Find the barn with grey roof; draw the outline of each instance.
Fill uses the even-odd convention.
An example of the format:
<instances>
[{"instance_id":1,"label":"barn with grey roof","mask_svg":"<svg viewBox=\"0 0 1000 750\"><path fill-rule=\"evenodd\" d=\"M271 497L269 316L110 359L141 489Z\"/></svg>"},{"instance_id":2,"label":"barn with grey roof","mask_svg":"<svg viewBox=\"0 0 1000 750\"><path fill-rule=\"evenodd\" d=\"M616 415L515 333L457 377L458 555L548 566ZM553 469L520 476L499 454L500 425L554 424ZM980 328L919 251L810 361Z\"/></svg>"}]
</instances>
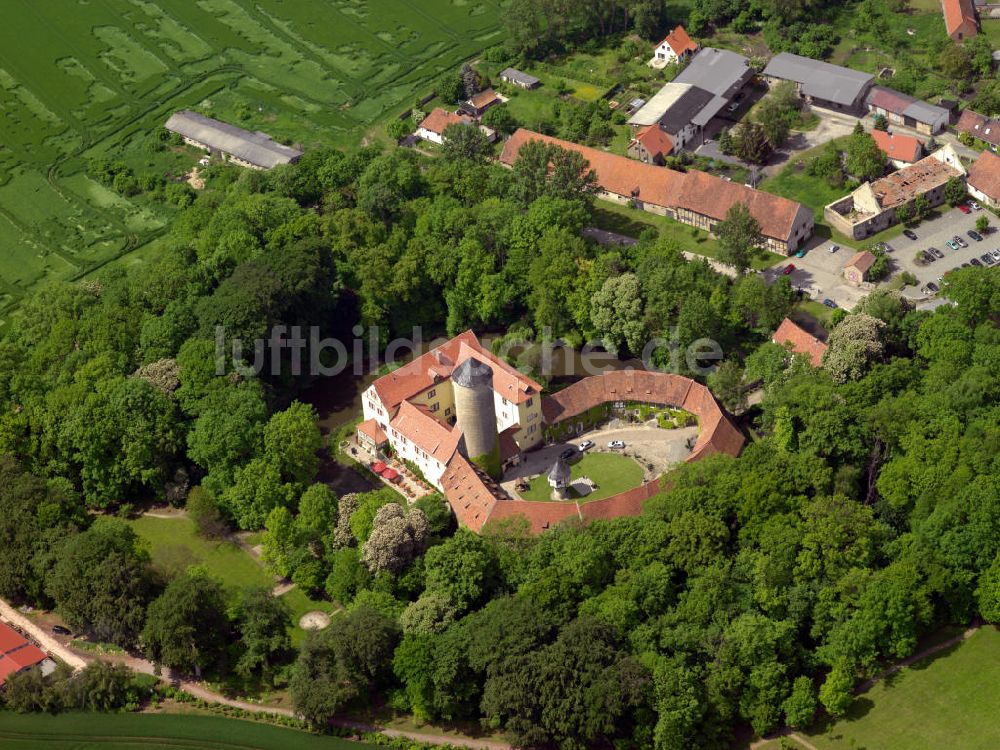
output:
<instances>
[{"instance_id":1,"label":"barn with grey roof","mask_svg":"<svg viewBox=\"0 0 1000 750\"><path fill-rule=\"evenodd\" d=\"M283 164L295 163L302 156L302 151L276 142L267 134L259 131L251 132L230 124L187 110L174 113L165 124L166 129L182 136L186 143L223 155L231 162L250 168L264 170Z\"/></svg>"},{"instance_id":2,"label":"barn with grey roof","mask_svg":"<svg viewBox=\"0 0 1000 750\"><path fill-rule=\"evenodd\" d=\"M797 84L800 95L816 106L832 110L856 113L863 109L864 99L874 80L873 75L805 57L784 52L772 57L762 74L770 85L780 81L792 81Z\"/></svg>"}]
</instances>

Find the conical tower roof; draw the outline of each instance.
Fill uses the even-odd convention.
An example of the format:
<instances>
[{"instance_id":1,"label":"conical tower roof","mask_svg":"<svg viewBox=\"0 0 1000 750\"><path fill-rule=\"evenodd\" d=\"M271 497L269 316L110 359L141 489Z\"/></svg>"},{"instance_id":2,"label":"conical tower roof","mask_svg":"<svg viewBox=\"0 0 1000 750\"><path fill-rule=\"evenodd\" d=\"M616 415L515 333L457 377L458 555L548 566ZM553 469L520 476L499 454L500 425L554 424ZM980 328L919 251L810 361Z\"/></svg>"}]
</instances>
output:
<instances>
[{"instance_id":1,"label":"conical tower roof","mask_svg":"<svg viewBox=\"0 0 1000 750\"><path fill-rule=\"evenodd\" d=\"M566 483L570 479L571 473L570 465L560 456L552 466L548 473L548 480L551 482L557 482Z\"/></svg>"},{"instance_id":2,"label":"conical tower roof","mask_svg":"<svg viewBox=\"0 0 1000 750\"><path fill-rule=\"evenodd\" d=\"M467 388L472 388L492 385L493 371L489 365L473 357L469 357L454 369L451 376L453 382Z\"/></svg>"}]
</instances>

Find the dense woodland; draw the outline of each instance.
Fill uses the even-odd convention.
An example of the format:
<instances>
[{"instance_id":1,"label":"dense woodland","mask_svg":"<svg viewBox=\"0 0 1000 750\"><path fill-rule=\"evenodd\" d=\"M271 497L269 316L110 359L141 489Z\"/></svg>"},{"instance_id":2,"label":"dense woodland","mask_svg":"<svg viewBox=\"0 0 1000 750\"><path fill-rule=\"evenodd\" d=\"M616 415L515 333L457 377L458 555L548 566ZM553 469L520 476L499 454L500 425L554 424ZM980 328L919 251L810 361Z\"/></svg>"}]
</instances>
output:
<instances>
[{"instance_id":1,"label":"dense woodland","mask_svg":"<svg viewBox=\"0 0 1000 750\"><path fill-rule=\"evenodd\" d=\"M206 169L209 187L182 214L156 260L80 283L52 285L26 301L0 348L0 597L57 610L71 627L183 671L241 681L242 689L289 688L296 707L317 727L334 713L383 702L425 720L478 720L525 747L723 748L739 725L759 732L845 711L854 684L883 661L912 653L919 637L944 624L1000 616L1000 270L971 268L950 274L944 293L958 304L920 313L889 292L873 295L834 327L824 368L814 369L766 339L796 300L786 280L769 287L755 273L729 279L649 234L634 247L607 249L580 238L593 210L590 179L579 156L542 146L527 147L513 171L488 163L482 142L458 137L433 161L406 151L308 152L299 165L263 173ZM231 365L216 375L215 328L250 343L278 324L320 325L325 335L346 335L356 323L380 326L382 341L422 324L428 332L513 331L530 340L545 328L573 343L597 339L626 357L656 335L685 346L703 336L720 342L727 359L709 381L729 407L739 410L747 385L762 384L765 400L746 416L756 435L739 459L718 457L676 470L640 518L559 527L533 539L516 522L476 535L457 529L440 496L404 508L391 490L338 498L316 479L322 442L312 409L297 400L309 379L285 367L257 375ZM206 535L265 528L265 558L274 571L348 608L293 652L284 605L264 590L227 591L202 568L168 579L151 568L148 550L118 515L159 501L186 506ZM745 270L755 228L737 211L725 232L724 257ZM28 676L12 679L15 708L37 708ZM532 368L530 348L518 364Z\"/></svg>"}]
</instances>

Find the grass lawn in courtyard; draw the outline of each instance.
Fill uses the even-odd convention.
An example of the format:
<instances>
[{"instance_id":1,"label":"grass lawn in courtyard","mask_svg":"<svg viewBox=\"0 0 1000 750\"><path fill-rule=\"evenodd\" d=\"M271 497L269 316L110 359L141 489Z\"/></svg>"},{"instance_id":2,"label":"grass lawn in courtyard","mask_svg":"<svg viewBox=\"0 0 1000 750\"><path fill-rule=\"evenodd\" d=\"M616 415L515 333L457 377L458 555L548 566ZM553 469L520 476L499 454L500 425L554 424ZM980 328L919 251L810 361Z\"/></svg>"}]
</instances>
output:
<instances>
[{"instance_id":1,"label":"grass lawn in courtyard","mask_svg":"<svg viewBox=\"0 0 1000 750\"><path fill-rule=\"evenodd\" d=\"M962 750L994 750L1000 746L1000 725L996 720L996 685L1000 684L1000 634L995 627L985 626L963 643L904 669L857 698L847 716L821 732L809 736L809 741L821 750L939 750L956 747Z\"/></svg>"},{"instance_id":2,"label":"grass lawn in courtyard","mask_svg":"<svg viewBox=\"0 0 1000 750\"><path fill-rule=\"evenodd\" d=\"M656 230L661 238L666 238L674 242L680 250L711 258L718 258L719 243L705 231L663 216L609 201L596 198L593 224L599 228L636 238L646 229ZM759 270L769 267L784 259L779 254L766 252L752 263L753 268Z\"/></svg>"},{"instance_id":3,"label":"grass lawn in courtyard","mask_svg":"<svg viewBox=\"0 0 1000 750\"><path fill-rule=\"evenodd\" d=\"M633 459L618 453L588 452L578 459L574 458L570 463L572 480L587 476L596 483L598 489L580 500L586 502L601 499L632 489L642 484L644 473L642 467ZM520 493L524 500L543 501L551 500L551 490L545 473L531 481L529 491Z\"/></svg>"},{"instance_id":4,"label":"grass lawn in courtyard","mask_svg":"<svg viewBox=\"0 0 1000 750\"><path fill-rule=\"evenodd\" d=\"M185 750L230 750L237 747L246 750L375 750L373 745L254 722L219 717L187 714L125 714L71 713L56 715L0 712L0 747L16 750L29 750L71 747L75 750L140 750L153 747L167 747Z\"/></svg>"}]
</instances>

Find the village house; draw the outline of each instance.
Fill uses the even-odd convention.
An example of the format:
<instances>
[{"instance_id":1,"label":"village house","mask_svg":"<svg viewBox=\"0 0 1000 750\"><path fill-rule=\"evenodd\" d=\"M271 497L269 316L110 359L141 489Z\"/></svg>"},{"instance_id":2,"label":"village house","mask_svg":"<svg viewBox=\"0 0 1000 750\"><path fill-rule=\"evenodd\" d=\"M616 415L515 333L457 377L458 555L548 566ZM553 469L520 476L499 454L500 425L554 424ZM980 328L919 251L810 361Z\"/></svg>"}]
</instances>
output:
<instances>
[{"instance_id":1,"label":"village house","mask_svg":"<svg viewBox=\"0 0 1000 750\"><path fill-rule=\"evenodd\" d=\"M0 688L4 685L8 678L38 665L43 675L49 675L56 669L56 663L44 652L7 624L0 621Z\"/></svg>"},{"instance_id":2,"label":"village house","mask_svg":"<svg viewBox=\"0 0 1000 750\"><path fill-rule=\"evenodd\" d=\"M911 128L928 135L936 134L949 124L950 114L947 109L920 101L900 92L880 86L873 86L866 97L867 110L873 115L882 115L891 123Z\"/></svg>"},{"instance_id":3,"label":"village house","mask_svg":"<svg viewBox=\"0 0 1000 750\"><path fill-rule=\"evenodd\" d=\"M677 26L655 47L654 60L663 61L667 64L679 62L698 51L699 45L691 39L683 26Z\"/></svg>"},{"instance_id":4,"label":"village house","mask_svg":"<svg viewBox=\"0 0 1000 750\"><path fill-rule=\"evenodd\" d=\"M206 150L211 154L218 154L231 163L251 169L266 170L282 164L296 163L302 155L302 151L276 142L267 134L259 131L251 132L188 110L175 112L164 125L168 131L179 134L187 144Z\"/></svg>"},{"instance_id":5,"label":"village house","mask_svg":"<svg viewBox=\"0 0 1000 750\"><path fill-rule=\"evenodd\" d=\"M860 251L850 258L843 269L843 274L846 280L853 285L859 286L868 280L868 273L876 261L876 257L870 251Z\"/></svg>"},{"instance_id":6,"label":"village house","mask_svg":"<svg viewBox=\"0 0 1000 750\"><path fill-rule=\"evenodd\" d=\"M954 148L949 144L913 164L872 182L863 184L850 194L824 207L824 217L834 229L856 240L862 239L890 227L897 222L896 212L903 205L911 206L918 196L924 196L932 209L945 201L944 190L948 180L954 177L965 178L966 170Z\"/></svg>"},{"instance_id":7,"label":"village house","mask_svg":"<svg viewBox=\"0 0 1000 750\"><path fill-rule=\"evenodd\" d=\"M923 156L923 143L917 138L913 136L891 133L879 130L872 130L870 134L881 151L885 153L889 161L895 168L900 169L916 162Z\"/></svg>"},{"instance_id":8,"label":"village house","mask_svg":"<svg viewBox=\"0 0 1000 750\"><path fill-rule=\"evenodd\" d=\"M673 151L673 143L669 135L656 124L652 124L639 129L628 145L627 152L629 157L645 163L663 165L666 157Z\"/></svg>"},{"instance_id":9,"label":"village house","mask_svg":"<svg viewBox=\"0 0 1000 750\"><path fill-rule=\"evenodd\" d=\"M513 166L521 147L530 141L540 141L582 154L596 175L598 197L623 204L630 205L712 232L717 224L726 218L728 210L738 203L745 204L760 225L767 249L786 256L794 252L813 234L814 220L812 211L796 202L767 192L757 190L696 170L681 172L638 162L627 158L519 128L505 144L499 161L507 166Z\"/></svg>"},{"instance_id":10,"label":"village house","mask_svg":"<svg viewBox=\"0 0 1000 750\"><path fill-rule=\"evenodd\" d=\"M968 134L990 145L995 152L1000 145L1000 119L987 117L966 108L961 114L955 127L958 132Z\"/></svg>"},{"instance_id":11,"label":"village house","mask_svg":"<svg viewBox=\"0 0 1000 750\"><path fill-rule=\"evenodd\" d=\"M946 32L951 39L957 42L976 36L978 32L978 20L972 0L942 0L942 6L946 29Z\"/></svg>"},{"instance_id":12,"label":"village house","mask_svg":"<svg viewBox=\"0 0 1000 750\"><path fill-rule=\"evenodd\" d=\"M754 76L747 58L726 50L704 48L697 53L682 72L634 112L628 121L637 135L639 131L653 125L658 127L669 136L673 150L680 150L693 143L696 148L704 142L703 131L712 119L728 104L740 96L744 87Z\"/></svg>"},{"instance_id":13,"label":"village house","mask_svg":"<svg viewBox=\"0 0 1000 750\"><path fill-rule=\"evenodd\" d=\"M798 94L811 105L825 109L853 114L858 114L864 110L864 99L874 80L873 75L786 52L782 52L772 58L762 72L762 76L769 86L781 81L791 81L797 84Z\"/></svg>"},{"instance_id":14,"label":"village house","mask_svg":"<svg viewBox=\"0 0 1000 750\"><path fill-rule=\"evenodd\" d=\"M532 89L537 88L540 84L540 79L513 68L509 67L500 72L499 77L502 81L524 89Z\"/></svg>"},{"instance_id":15,"label":"village house","mask_svg":"<svg viewBox=\"0 0 1000 750\"><path fill-rule=\"evenodd\" d=\"M968 171L967 182L968 191L977 201L993 209L1000 209L1000 157L989 151L984 151L971 166Z\"/></svg>"},{"instance_id":16,"label":"village house","mask_svg":"<svg viewBox=\"0 0 1000 750\"><path fill-rule=\"evenodd\" d=\"M821 367L823 356L828 348L826 343L790 319L786 317L772 336L772 342L784 346L797 354L802 354L807 356L813 367Z\"/></svg>"},{"instance_id":17,"label":"village house","mask_svg":"<svg viewBox=\"0 0 1000 750\"><path fill-rule=\"evenodd\" d=\"M473 124L472 118L467 115L447 111L442 108L436 108L419 123L416 133L420 138L441 145L444 141L443 134L447 127L454 124L462 124L469 125Z\"/></svg>"},{"instance_id":18,"label":"village house","mask_svg":"<svg viewBox=\"0 0 1000 750\"><path fill-rule=\"evenodd\" d=\"M484 113L491 107L501 103L501 100L491 87L477 93L472 97L466 101L462 102L459 107L462 112L476 119L481 118Z\"/></svg>"}]
</instances>

